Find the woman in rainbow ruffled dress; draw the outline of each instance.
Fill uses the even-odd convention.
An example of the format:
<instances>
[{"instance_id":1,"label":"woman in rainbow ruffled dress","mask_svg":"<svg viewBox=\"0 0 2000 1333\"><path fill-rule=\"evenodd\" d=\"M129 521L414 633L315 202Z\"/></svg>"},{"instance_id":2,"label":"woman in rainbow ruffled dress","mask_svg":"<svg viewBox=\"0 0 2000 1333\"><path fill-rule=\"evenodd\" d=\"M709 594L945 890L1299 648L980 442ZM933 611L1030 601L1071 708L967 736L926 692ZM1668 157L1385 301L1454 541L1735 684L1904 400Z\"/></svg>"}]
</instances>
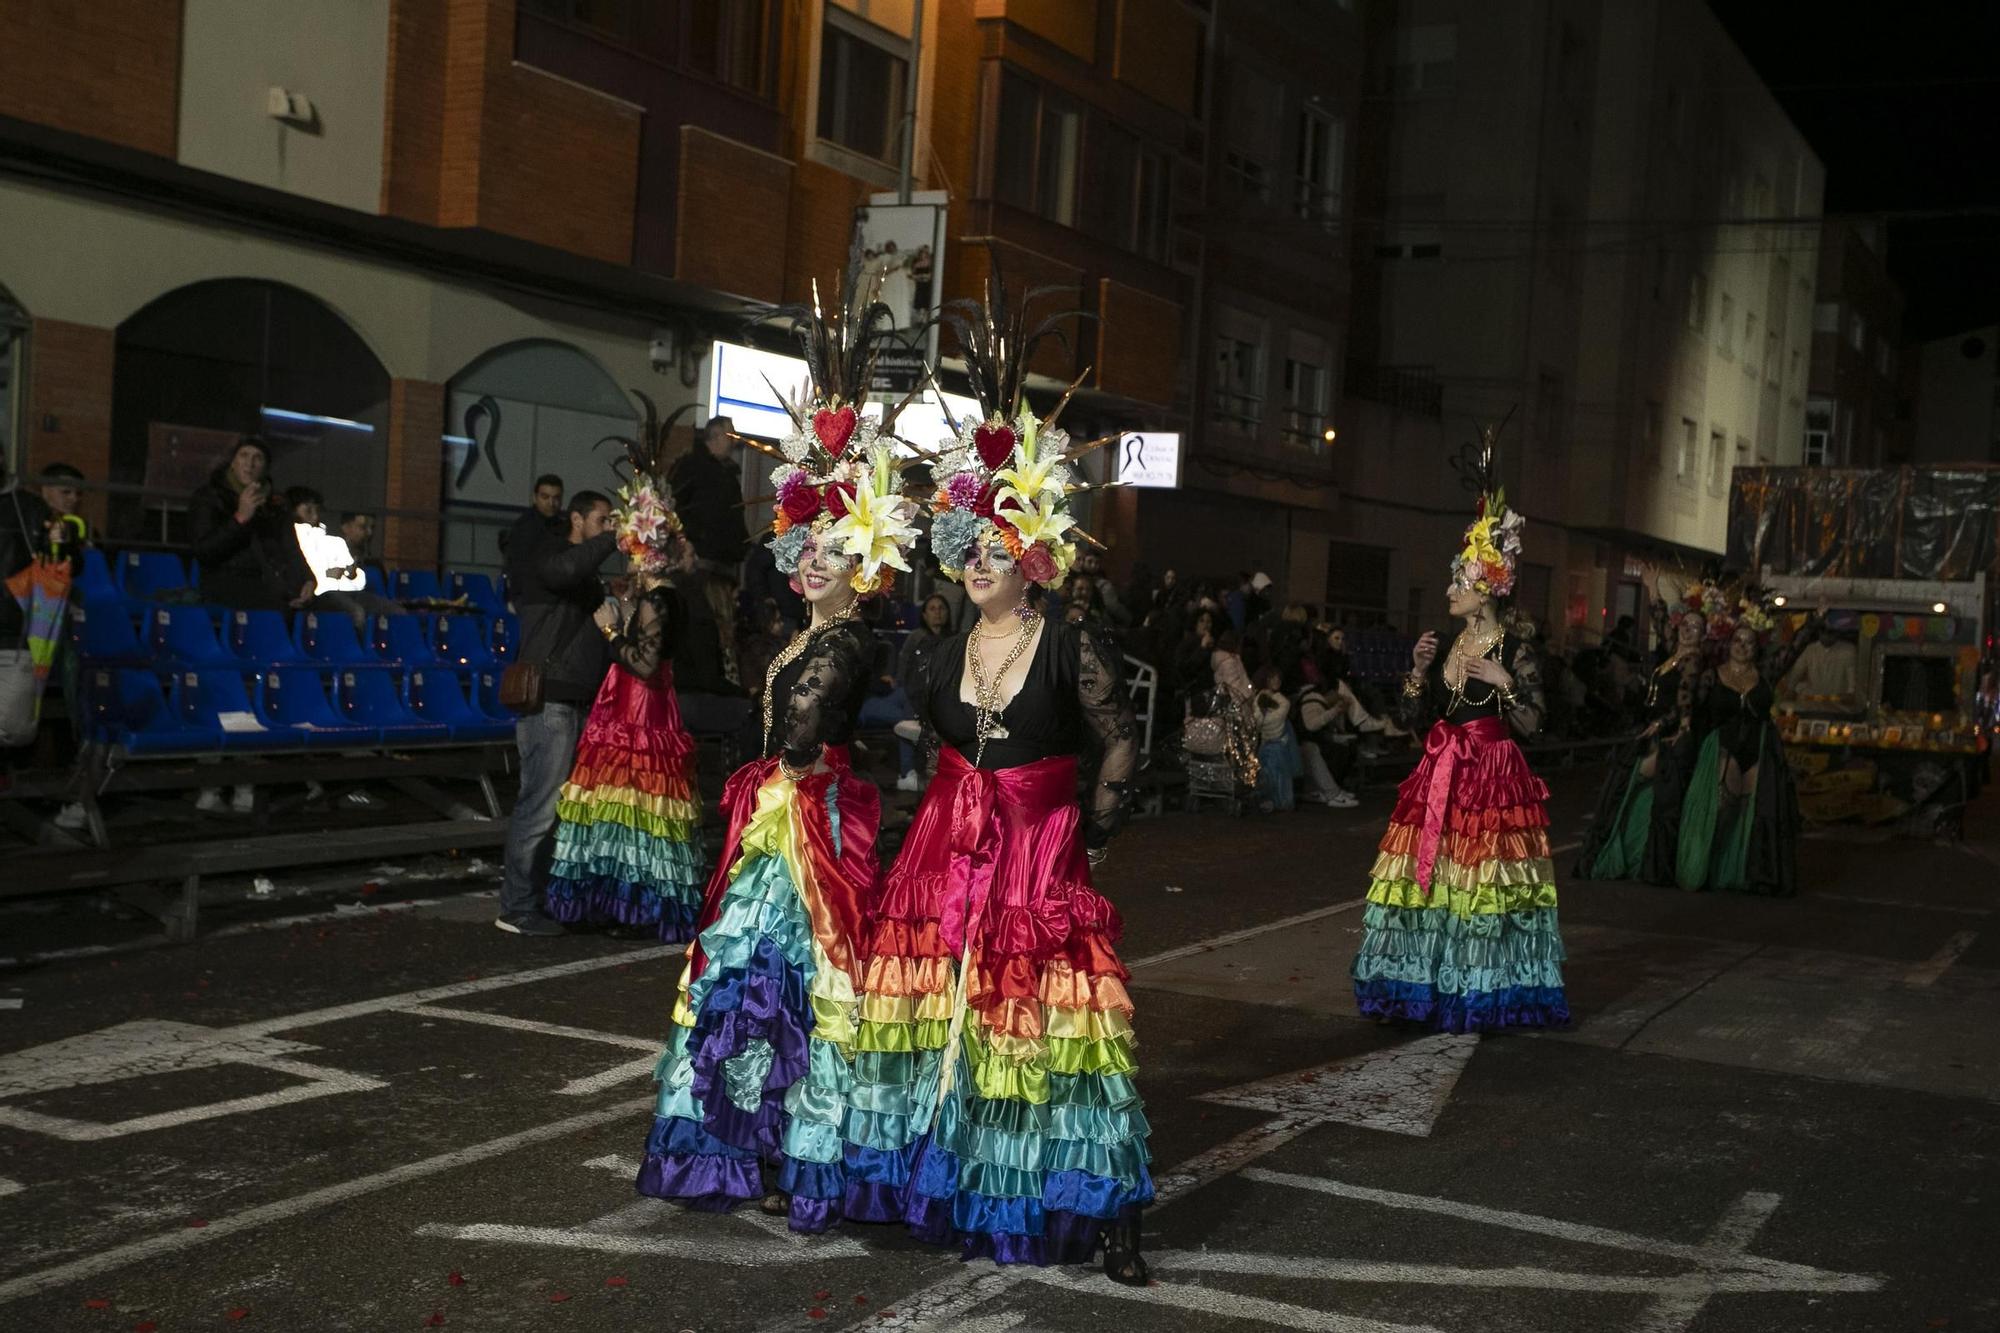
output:
<instances>
[{"instance_id":1,"label":"woman in rainbow ruffled dress","mask_svg":"<svg viewBox=\"0 0 2000 1333\"><path fill-rule=\"evenodd\" d=\"M875 641L856 613L860 597L886 591L894 569L907 571L918 507L903 496L887 443L857 411L872 377L881 308L856 301L851 293L831 321L815 309L794 315L812 381L809 400L791 407L795 429L781 445L773 555L805 597L810 622L770 663L765 680L762 753L730 777L721 802L727 831L672 1011L672 1035L659 1063L656 1110L637 1184L640 1192L718 1211L753 1198L799 1231L819 1231L839 1220L847 1187L842 1138L857 1028L864 930L878 886L879 792L851 769L848 746L872 681Z\"/></svg>"},{"instance_id":2,"label":"woman in rainbow ruffled dress","mask_svg":"<svg viewBox=\"0 0 2000 1333\"><path fill-rule=\"evenodd\" d=\"M1364 907L1363 940L1352 967L1357 1004L1363 1016L1417 1022L1448 1033L1559 1026L1569 1022L1546 809L1547 787L1531 772L1513 734L1532 735L1540 726L1545 704L1532 626L1502 608L1514 582L1524 521L1492 484L1492 438L1490 432L1470 462L1482 498L1447 591L1451 613L1465 624L1442 659L1434 632L1420 636L1402 692L1405 723L1413 729L1430 722L1423 759L1401 786L1388 831L1381 841Z\"/></svg>"},{"instance_id":3,"label":"woman in rainbow ruffled dress","mask_svg":"<svg viewBox=\"0 0 2000 1333\"><path fill-rule=\"evenodd\" d=\"M680 942L691 938L705 876L699 839L699 799L695 784L695 746L679 715L671 660L684 612L669 578L693 559L669 490L657 474L657 439L630 443L632 475L614 517L619 549L626 554L637 594L632 612L622 620L607 604L595 617L613 659L582 732L571 776L558 795L558 824L547 895L548 910L557 921L609 925L614 933Z\"/></svg>"},{"instance_id":4,"label":"woman in rainbow ruffled dress","mask_svg":"<svg viewBox=\"0 0 2000 1333\"><path fill-rule=\"evenodd\" d=\"M1035 344L1023 322L973 307L951 312L982 409L937 461L932 549L947 574L962 581L979 614L975 627L940 644L915 704L942 745L937 769L885 886L869 952L849 1118L850 1217L905 1223L919 1238L1011 1264L1089 1263L1103 1244L1105 1273L1122 1283L1145 1284L1137 1215L1153 1196L1143 1105L1134 1084L1132 1004L1113 945L1121 928L1115 908L1092 887L1091 872L1122 818L1137 757L1136 729L1114 656L1086 627L1044 619L1033 610L1032 588L1054 586L1074 559L1070 462L1083 452L1049 421L1039 422L1021 406L1020 372ZM1087 747L1103 751L1093 789L1080 807L1078 760Z\"/></svg>"}]
</instances>

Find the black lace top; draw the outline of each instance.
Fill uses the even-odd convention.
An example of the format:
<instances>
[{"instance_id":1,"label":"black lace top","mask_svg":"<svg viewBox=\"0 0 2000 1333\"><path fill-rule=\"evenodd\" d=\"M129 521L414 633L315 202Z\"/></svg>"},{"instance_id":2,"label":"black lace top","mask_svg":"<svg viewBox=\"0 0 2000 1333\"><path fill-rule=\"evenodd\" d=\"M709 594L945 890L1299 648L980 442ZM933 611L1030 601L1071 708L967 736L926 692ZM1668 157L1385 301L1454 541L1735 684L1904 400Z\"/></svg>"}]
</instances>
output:
<instances>
[{"instance_id":1,"label":"black lace top","mask_svg":"<svg viewBox=\"0 0 2000 1333\"><path fill-rule=\"evenodd\" d=\"M1748 691L1740 692L1723 680L1718 666L1704 669L1694 687L1692 710L1693 729L1697 738L1705 738L1710 732L1720 732L1720 747L1743 768L1756 764L1776 700L1775 683L1785 677L1813 637L1819 619L1815 614L1795 636L1760 664L1757 680Z\"/></svg>"},{"instance_id":2,"label":"black lace top","mask_svg":"<svg viewBox=\"0 0 2000 1333\"><path fill-rule=\"evenodd\" d=\"M1405 694L1401 701L1404 724L1415 730L1441 719L1458 725L1502 713L1498 689L1475 679L1466 680L1461 697L1454 703L1451 689L1444 680L1443 667L1450 653L1450 641L1446 639L1426 673L1422 691L1414 697ZM1539 731L1546 713L1546 699L1538 654L1530 639L1510 630L1504 633L1486 655L1497 659L1513 678L1512 690L1517 706L1505 715L1511 727L1521 736L1530 736Z\"/></svg>"},{"instance_id":3,"label":"black lace top","mask_svg":"<svg viewBox=\"0 0 2000 1333\"><path fill-rule=\"evenodd\" d=\"M621 632L611 640L611 649L615 662L640 680L650 680L662 662L672 657L684 624L685 612L679 595L670 587L662 585L642 593L632 616Z\"/></svg>"},{"instance_id":4,"label":"black lace top","mask_svg":"<svg viewBox=\"0 0 2000 1333\"><path fill-rule=\"evenodd\" d=\"M853 736L861 707L870 690L877 645L870 630L856 619L816 631L803 651L780 671L771 683L771 723L764 741L764 755L782 752L786 764L801 769L817 762L823 746L847 744Z\"/></svg>"},{"instance_id":5,"label":"black lace top","mask_svg":"<svg viewBox=\"0 0 2000 1333\"><path fill-rule=\"evenodd\" d=\"M1016 767L1058 755L1082 755L1091 742L1103 749L1097 780L1086 815L1086 844L1103 847L1123 820L1138 759L1137 728L1116 658L1093 631L1083 626L1051 621L1045 624L1021 687L1000 713L1007 736L989 738L980 766L989 769ZM978 752L975 708L961 696L969 634L961 633L946 639L930 656L928 679L922 685L917 705L929 729L971 763Z\"/></svg>"}]
</instances>

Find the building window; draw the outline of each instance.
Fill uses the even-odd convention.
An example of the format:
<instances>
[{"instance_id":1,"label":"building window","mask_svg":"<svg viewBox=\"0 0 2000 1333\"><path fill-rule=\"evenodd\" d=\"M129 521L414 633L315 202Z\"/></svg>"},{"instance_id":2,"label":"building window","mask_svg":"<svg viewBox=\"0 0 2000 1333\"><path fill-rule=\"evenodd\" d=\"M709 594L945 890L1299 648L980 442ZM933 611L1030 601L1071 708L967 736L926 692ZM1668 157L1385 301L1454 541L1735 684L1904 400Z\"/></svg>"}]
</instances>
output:
<instances>
[{"instance_id":1,"label":"building window","mask_svg":"<svg viewBox=\"0 0 2000 1333\"><path fill-rule=\"evenodd\" d=\"M769 71L775 63L767 57L771 47L770 0L711 0L688 8L688 63L693 69L755 96L764 97L770 93Z\"/></svg>"},{"instance_id":2,"label":"building window","mask_svg":"<svg viewBox=\"0 0 2000 1333\"><path fill-rule=\"evenodd\" d=\"M26 390L24 371L26 344L30 322L26 314L12 299L4 288L0 288L0 470L6 475L17 474L24 460L20 456L20 425L24 413Z\"/></svg>"},{"instance_id":3,"label":"building window","mask_svg":"<svg viewBox=\"0 0 2000 1333\"><path fill-rule=\"evenodd\" d=\"M1743 367L1746 374L1755 377L1757 370L1755 358L1758 351L1759 316L1753 312L1746 312L1743 348Z\"/></svg>"},{"instance_id":4,"label":"building window","mask_svg":"<svg viewBox=\"0 0 2000 1333\"><path fill-rule=\"evenodd\" d=\"M1302 220L1328 230L1333 228L1341 213L1345 126L1344 120L1309 106L1300 113L1297 171L1294 192L1294 210Z\"/></svg>"},{"instance_id":5,"label":"building window","mask_svg":"<svg viewBox=\"0 0 2000 1333\"><path fill-rule=\"evenodd\" d=\"M1164 152L1144 151L1140 154L1137 193L1137 213L1134 245L1139 253L1158 262L1166 262L1170 255L1172 220L1172 166L1170 157Z\"/></svg>"},{"instance_id":6,"label":"building window","mask_svg":"<svg viewBox=\"0 0 2000 1333\"><path fill-rule=\"evenodd\" d=\"M1773 331L1765 334L1764 365L1767 385L1774 388L1779 386L1783 369L1781 339L1777 332Z\"/></svg>"},{"instance_id":7,"label":"building window","mask_svg":"<svg viewBox=\"0 0 2000 1333\"><path fill-rule=\"evenodd\" d=\"M1683 485L1690 482L1695 459L1698 425L1693 419L1683 418L1681 424L1681 435L1677 445L1675 464L1675 476Z\"/></svg>"},{"instance_id":8,"label":"building window","mask_svg":"<svg viewBox=\"0 0 2000 1333\"><path fill-rule=\"evenodd\" d=\"M1387 92L1397 96L1416 96L1449 92L1454 87L1457 38L1457 24L1414 25L1397 31L1390 63L1384 81Z\"/></svg>"},{"instance_id":9,"label":"building window","mask_svg":"<svg viewBox=\"0 0 2000 1333\"><path fill-rule=\"evenodd\" d=\"M1325 445L1327 387L1328 373L1326 367L1289 357L1284 368L1285 414L1282 437L1287 445L1318 450Z\"/></svg>"},{"instance_id":10,"label":"building window","mask_svg":"<svg viewBox=\"0 0 2000 1333\"><path fill-rule=\"evenodd\" d=\"M1854 312L1851 317L1848 329L1848 341L1853 350L1857 352L1865 351L1867 339L1867 324L1865 318L1858 312Z\"/></svg>"},{"instance_id":11,"label":"building window","mask_svg":"<svg viewBox=\"0 0 2000 1333\"><path fill-rule=\"evenodd\" d=\"M1814 396L1807 404L1805 419L1805 430L1802 462L1808 466L1829 466L1834 460L1832 433L1834 418L1833 400Z\"/></svg>"},{"instance_id":12,"label":"building window","mask_svg":"<svg viewBox=\"0 0 2000 1333\"><path fill-rule=\"evenodd\" d=\"M1644 403L1640 423L1641 457L1647 461L1656 462L1660 459L1661 443L1662 409L1660 402L1649 400Z\"/></svg>"},{"instance_id":13,"label":"building window","mask_svg":"<svg viewBox=\"0 0 2000 1333\"><path fill-rule=\"evenodd\" d=\"M1789 378L1795 390L1799 386L1803 362L1803 348L1793 347L1789 354Z\"/></svg>"},{"instance_id":14,"label":"building window","mask_svg":"<svg viewBox=\"0 0 2000 1333\"><path fill-rule=\"evenodd\" d=\"M1695 270L1690 277L1686 322L1689 330L1696 333L1706 333L1708 313L1708 297L1705 273Z\"/></svg>"},{"instance_id":15,"label":"building window","mask_svg":"<svg viewBox=\"0 0 2000 1333\"><path fill-rule=\"evenodd\" d=\"M1216 422L1248 434L1255 434L1262 422L1264 404L1263 351L1260 343L1225 331L1217 336L1214 346L1214 373L1211 416Z\"/></svg>"},{"instance_id":16,"label":"building window","mask_svg":"<svg viewBox=\"0 0 2000 1333\"><path fill-rule=\"evenodd\" d=\"M1100 116L1093 116L1088 134L1091 188L1081 202L1084 230L1121 248L1132 248L1140 149L1137 136Z\"/></svg>"},{"instance_id":17,"label":"building window","mask_svg":"<svg viewBox=\"0 0 2000 1333\"><path fill-rule=\"evenodd\" d=\"M1719 430L1711 430L1709 446L1709 470L1708 485L1711 494L1720 495L1724 491L1729 463L1727 455L1727 441L1725 433Z\"/></svg>"},{"instance_id":18,"label":"building window","mask_svg":"<svg viewBox=\"0 0 2000 1333\"><path fill-rule=\"evenodd\" d=\"M823 30L819 76L818 138L886 164L899 159L909 44L892 34L829 5Z\"/></svg>"},{"instance_id":19,"label":"building window","mask_svg":"<svg viewBox=\"0 0 2000 1333\"><path fill-rule=\"evenodd\" d=\"M1735 352L1734 335L1734 308L1733 299L1727 292L1720 295L1719 318L1717 322L1716 341L1718 353L1725 358L1733 358Z\"/></svg>"},{"instance_id":20,"label":"building window","mask_svg":"<svg viewBox=\"0 0 2000 1333\"><path fill-rule=\"evenodd\" d=\"M1277 78L1244 61L1232 58L1229 64L1231 81L1222 155L1224 181L1236 194L1261 202L1271 198L1272 159L1282 136L1282 84Z\"/></svg>"},{"instance_id":21,"label":"building window","mask_svg":"<svg viewBox=\"0 0 2000 1333\"><path fill-rule=\"evenodd\" d=\"M1837 302L1820 302L1814 305L1814 332L1821 334L1838 334L1840 330L1840 308Z\"/></svg>"},{"instance_id":22,"label":"building window","mask_svg":"<svg viewBox=\"0 0 2000 1333\"><path fill-rule=\"evenodd\" d=\"M1075 225L1077 205L1076 185L1081 133L1081 112L1075 103L1013 72L1003 70L998 121L993 143L992 197L1066 225Z\"/></svg>"}]
</instances>

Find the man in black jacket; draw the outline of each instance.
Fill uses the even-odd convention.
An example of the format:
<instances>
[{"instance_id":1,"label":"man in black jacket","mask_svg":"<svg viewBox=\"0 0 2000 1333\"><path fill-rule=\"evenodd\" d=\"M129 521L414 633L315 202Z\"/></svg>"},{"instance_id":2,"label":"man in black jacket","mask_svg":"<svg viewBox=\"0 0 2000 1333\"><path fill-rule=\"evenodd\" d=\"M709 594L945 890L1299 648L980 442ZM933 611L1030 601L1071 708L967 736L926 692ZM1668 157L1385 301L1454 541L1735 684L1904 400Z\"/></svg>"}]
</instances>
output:
<instances>
[{"instance_id":1,"label":"man in black jacket","mask_svg":"<svg viewBox=\"0 0 2000 1333\"><path fill-rule=\"evenodd\" d=\"M572 767L584 719L610 664L606 641L591 618L606 596L597 569L614 553L616 540L608 497L588 490L578 492L569 503L567 541L543 546L540 560L520 571L512 596L521 621L520 662L543 668L543 706L516 720L516 741L521 763L519 789L506 841L497 928L511 933L538 936L563 935L563 927L543 913L541 903L553 856L557 796Z\"/></svg>"},{"instance_id":2,"label":"man in black jacket","mask_svg":"<svg viewBox=\"0 0 2000 1333\"><path fill-rule=\"evenodd\" d=\"M685 532L695 552L719 632L726 677L742 685L736 664L736 598L741 566L749 540L739 466L734 455L732 419L718 416L709 420L697 444L673 463L668 479Z\"/></svg>"},{"instance_id":3,"label":"man in black jacket","mask_svg":"<svg viewBox=\"0 0 2000 1333\"><path fill-rule=\"evenodd\" d=\"M283 609L298 606L313 595L315 581L300 554L288 507L274 498L268 476L269 456L266 444L254 435L240 439L229 461L215 470L190 498L189 513L193 555L199 568L203 600L239 609Z\"/></svg>"}]
</instances>

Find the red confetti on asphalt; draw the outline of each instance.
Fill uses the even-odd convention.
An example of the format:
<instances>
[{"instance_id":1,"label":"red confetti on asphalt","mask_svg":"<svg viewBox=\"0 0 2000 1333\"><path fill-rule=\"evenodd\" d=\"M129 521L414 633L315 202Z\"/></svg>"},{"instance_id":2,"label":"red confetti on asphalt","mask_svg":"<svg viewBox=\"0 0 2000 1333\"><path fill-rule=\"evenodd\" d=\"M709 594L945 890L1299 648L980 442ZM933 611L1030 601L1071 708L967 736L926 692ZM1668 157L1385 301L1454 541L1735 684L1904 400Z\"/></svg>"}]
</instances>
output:
<instances>
[{"instance_id":1,"label":"red confetti on asphalt","mask_svg":"<svg viewBox=\"0 0 2000 1333\"><path fill-rule=\"evenodd\" d=\"M379 892L380 886L372 882L362 884L360 891L362 896L371 896Z\"/></svg>"},{"instance_id":2,"label":"red confetti on asphalt","mask_svg":"<svg viewBox=\"0 0 2000 1333\"><path fill-rule=\"evenodd\" d=\"M1951 1320L1947 1317L1933 1317L1928 1322L1928 1326L1934 1328L1940 1328L1947 1327Z\"/></svg>"},{"instance_id":3,"label":"red confetti on asphalt","mask_svg":"<svg viewBox=\"0 0 2000 1333\"><path fill-rule=\"evenodd\" d=\"M551 1303L561 1303L569 1301L572 1297L571 1293L563 1290L557 1290L551 1292L548 1298Z\"/></svg>"},{"instance_id":4,"label":"red confetti on asphalt","mask_svg":"<svg viewBox=\"0 0 2000 1333\"><path fill-rule=\"evenodd\" d=\"M629 1279L623 1276L612 1276L606 1278L604 1285L608 1287L617 1287L621 1288L629 1285Z\"/></svg>"},{"instance_id":5,"label":"red confetti on asphalt","mask_svg":"<svg viewBox=\"0 0 2000 1333\"><path fill-rule=\"evenodd\" d=\"M246 1308L239 1307L227 1311L227 1318L234 1320L241 1320L247 1318L251 1312Z\"/></svg>"},{"instance_id":6,"label":"red confetti on asphalt","mask_svg":"<svg viewBox=\"0 0 2000 1333\"><path fill-rule=\"evenodd\" d=\"M462 1273L458 1270L453 1270L447 1274L446 1282L450 1285L456 1287L465 1285L466 1281Z\"/></svg>"},{"instance_id":7,"label":"red confetti on asphalt","mask_svg":"<svg viewBox=\"0 0 2000 1333\"><path fill-rule=\"evenodd\" d=\"M152 1321L142 1321L133 1325L133 1333L157 1333L158 1325Z\"/></svg>"},{"instance_id":8,"label":"red confetti on asphalt","mask_svg":"<svg viewBox=\"0 0 2000 1333\"><path fill-rule=\"evenodd\" d=\"M209 1224L207 1220L200 1218L195 1218L188 1221L187 1226L191 1228L204 1228Z\"/></svg>"},{"instance_id":9,"label":"red confetti on asphalt","mask_svg":"<svg viewBox=\"0 0 2000 1333\"><path fill-rule=\"evenodd\" d=\"M831 1290L819 1290L814 1293L814 1299L817 1301L824 1301L831 1298L833 1294Z\"/></svg>"},{"instance_id":10,"label":"red confetti on asphalt","mask_svg":"<svg viewBox=\"0 0 2000 1333\"><path fill-rule=\"evenodd\" d=\"M425 1322L423 1327L440 1327L444 1325L446 1321L444 1314L441 1312L433 1312Z\"/></svg>"},{"instance_id":11,"label":"red confetti on asphalt","mask_svg":"<svg viewBox=\"0 0 2000 1333\"><path fill-rule=\"evenodd\" d=\"M209 978L204 977L197 979L196 984L197 988L204 988L208 987L212 984Z\"/></svg>"},{"instance_id":12,"label":"red confetti on asphalt","mask_svg":"<svg viewBox=\"0 0 2000 1333\"><path fill-rule=\"evenodd\" d=\"M84 1307L90 1309L106 1309L111 1307L111 1301L106 1298L88 1298L83 1301Z\"/></svg>"},{"instance_id":13,"label":"red confetti on asphalt","mask_svg":"<svg viewBox=\"0 0 2000 1333\"><path fill-rule=\"evenodd\" d=\"M815 1320L824 1320L827 1316L826 1310L820 1307L812 1307L807 1313L809 1318Z\"/></svg>"},{"instance_id":14,"label":"red confetti on asphalt","mask_svg":"<svg viewBox=\"0 0 2000 1333\"><path fill-rule=\"evenodd\" d=\"M854 1298L854 1303L858 1305L864 1305L868 1304L868 1297L864 1294L857 1294Z\"/></svg>"}]
</instances>

